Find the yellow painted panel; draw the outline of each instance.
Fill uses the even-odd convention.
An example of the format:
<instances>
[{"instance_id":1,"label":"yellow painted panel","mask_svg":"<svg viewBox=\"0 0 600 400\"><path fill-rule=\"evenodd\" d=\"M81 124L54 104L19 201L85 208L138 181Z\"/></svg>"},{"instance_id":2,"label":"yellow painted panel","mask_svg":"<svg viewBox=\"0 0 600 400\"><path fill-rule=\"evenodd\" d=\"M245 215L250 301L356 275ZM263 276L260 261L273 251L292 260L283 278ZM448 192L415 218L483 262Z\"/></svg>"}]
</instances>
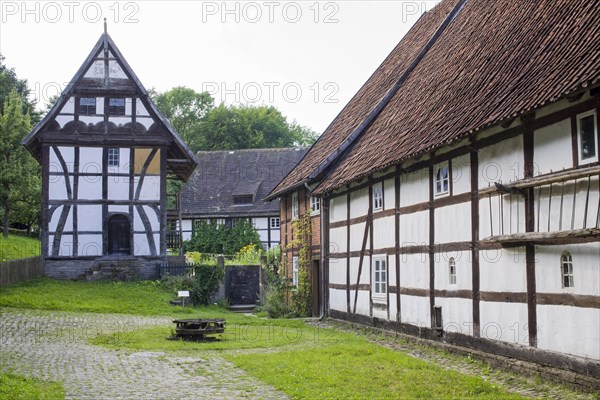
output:
<instances>
[{"instance_id":1,"label":"yellow painted panel","mask_svg":"<svg viewBox=\"0 0 600 400\"><path fill-rule=\"evenodd\" d=\"M150 154L153 149L149 148L135 148L134 151L134 173L139 175L142 171L143 167L147 160ZM156 175L160 175L160 150L156 152L147 169L147 174Z\"/></svg>"}]
</instances>

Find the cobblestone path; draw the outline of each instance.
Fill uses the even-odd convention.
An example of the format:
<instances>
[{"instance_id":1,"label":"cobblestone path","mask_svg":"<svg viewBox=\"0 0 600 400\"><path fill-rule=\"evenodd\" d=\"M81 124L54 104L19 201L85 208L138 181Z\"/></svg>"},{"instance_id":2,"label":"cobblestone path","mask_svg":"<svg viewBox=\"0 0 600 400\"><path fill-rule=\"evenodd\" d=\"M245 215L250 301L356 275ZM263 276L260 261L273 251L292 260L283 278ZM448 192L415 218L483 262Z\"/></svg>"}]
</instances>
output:
<instances>
[{"instance_id":1,"label":"cobblestone path","mask_svg":"<svg viewBox=\"0 0 600 400\"><path fill-rule=\"evenodd\" d=\"M220 399L245 398L275 399L285 398L284 394L255 379L217 355L211 354L203 358L178 356L160 352L139 352L112 350L87 344L87 339L100 333L117 332L121 335L130 335L143 326L171 323L171 319L110 314L75 313L0 308L0 371L10 371L21 375L64 382L67 399L191 399L213 398Z\"/></svg>"}]
</instances>

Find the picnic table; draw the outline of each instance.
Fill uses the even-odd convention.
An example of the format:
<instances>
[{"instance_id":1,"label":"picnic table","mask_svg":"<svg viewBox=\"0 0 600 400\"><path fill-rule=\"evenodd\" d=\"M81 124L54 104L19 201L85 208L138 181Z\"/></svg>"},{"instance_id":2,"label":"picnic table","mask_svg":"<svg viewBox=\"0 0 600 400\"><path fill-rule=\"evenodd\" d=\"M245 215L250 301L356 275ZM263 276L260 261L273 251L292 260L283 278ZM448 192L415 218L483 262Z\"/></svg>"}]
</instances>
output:
<instances>
[{"instance_id":1,"label":"picnic table","mask_svg":"<svg viewBox=\"0 0 600 400\"><path fill-rule=\"evenodd\" d=\"M187 339L203 339L205 335L211 335L224 333L226 320L221 318L219 319L191 319L175 320L172 322L176 324L175 337Z\"/></svg>"}]
</instances>

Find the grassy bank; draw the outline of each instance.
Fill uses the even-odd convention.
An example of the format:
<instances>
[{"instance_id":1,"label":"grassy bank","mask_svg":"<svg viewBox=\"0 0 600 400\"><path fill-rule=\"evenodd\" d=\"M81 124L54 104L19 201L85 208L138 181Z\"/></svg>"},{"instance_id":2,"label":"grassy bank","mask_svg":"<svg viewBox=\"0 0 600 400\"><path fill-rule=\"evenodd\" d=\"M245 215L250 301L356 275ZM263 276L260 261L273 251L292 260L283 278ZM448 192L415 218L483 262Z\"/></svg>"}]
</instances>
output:
<instances>
[{"instance_id":1,"label":"grassy bank","mask_svg":"<svg viewBox=\"0 0 600 400\"><path fill-rule=\"evenodd\" d=\"M116 313L147 315L191 314L195 312L193 308L174 307L168 303L174 296L166 291L156 282L151 281L137 282L99 282L59 281L48 279L39 279L26 283L0 288L0 306L21 308L68 311L78 312Z\"/></svg>"},{"instance_id":2,"label":"grassy bank","mask_svg":"<svg viewBox=\"0 0 600 400\"><path fill-rule=\"evenodd\" d=\"M18 259L32 257L40 255L40 244L39 240L31 238L9 235L7 239L0 235L0 262L3 262Z\"/></svg>"}]
</instances>

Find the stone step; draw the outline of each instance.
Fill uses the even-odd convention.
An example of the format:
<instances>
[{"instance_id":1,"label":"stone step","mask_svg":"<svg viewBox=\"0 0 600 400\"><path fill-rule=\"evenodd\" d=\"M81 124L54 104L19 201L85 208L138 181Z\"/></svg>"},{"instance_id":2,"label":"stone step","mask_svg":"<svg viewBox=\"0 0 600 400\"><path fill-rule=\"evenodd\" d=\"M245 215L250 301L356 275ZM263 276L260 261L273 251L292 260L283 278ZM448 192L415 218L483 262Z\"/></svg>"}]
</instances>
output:
<instances>
[{"instance_id":1,"label":"stone step","mask_svg":"<svg viewBox=\"0 0 600 400\"><path fill-rule=\"evenodd\" d=\"M241 305L231 305L229 306L229 310L237 313L251 313L258 306L255 304L245 304Z\"/></svg>"}]
</instances>

